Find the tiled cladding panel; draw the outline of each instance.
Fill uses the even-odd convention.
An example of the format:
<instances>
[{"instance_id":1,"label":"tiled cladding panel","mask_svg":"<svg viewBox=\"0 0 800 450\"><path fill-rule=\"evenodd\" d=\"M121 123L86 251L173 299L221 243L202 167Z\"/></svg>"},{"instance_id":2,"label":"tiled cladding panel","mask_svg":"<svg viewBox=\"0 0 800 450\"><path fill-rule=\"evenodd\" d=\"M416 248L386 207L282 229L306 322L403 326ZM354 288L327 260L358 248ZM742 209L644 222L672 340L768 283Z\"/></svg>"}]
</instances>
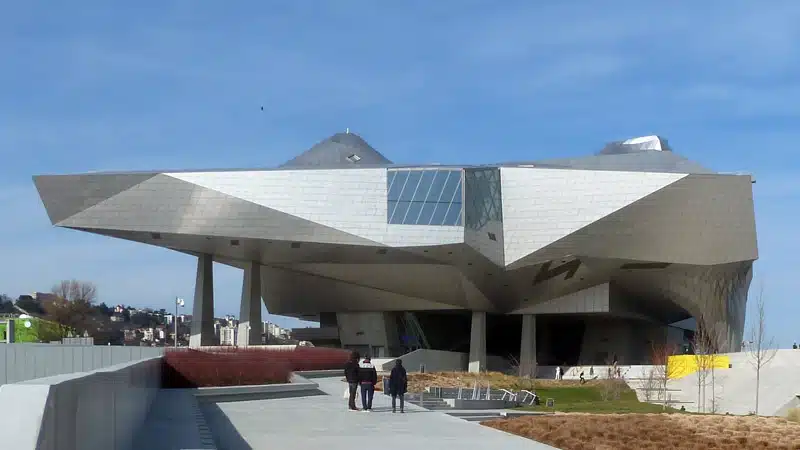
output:
<instances>
[{"instance_id":1,"label":"tiled cladding panel","mask_svg":"<svg viewBox=\"0 0 800 450\"><path fill-rule=\"evenodd\" d=\"M739 351L744 333L744 325L748 291L752 278L752 261L712 266L677 266L662 270L652 271L648 270L623 272L616 277L616 281L627 291L647 295L658 294L671 299L695 317L702 317L716 329L721 347L721 351Z\"/></svg>"},{"instance_id":2,"label":"tiled cladding panel","mask_svg":"<svg viewBox=\"0 0 800 450\"><path fill-rule=\"evenodd\" d=\"M409 246L436 245L463 242L463 230L459 231L457 227L445 227L441 230L432 230L432 226L387 225L387 169L349 169L345 170L302 170L170 173L169 176L307 220L376 242L392 246Z\"/></svg>"},{"instance_id":3,"label":"tiled cladding panel","mask_svg":"<svg viewBox=\"0 0 800 450\"><path fill-rule=\"evenodd\" d=\"M609 299L610 297L610 289L608 282L560 297L522 308L516 312L524 314L564 314L587 313L602 313L610 311Z\"/></svg>"},{"instance_id":4,"label":"tiled cladding panel","mask_svg":"<svg viewBox=\"0 0 800 450\"><path fill-rule=\"evenodd\" d=\"M273 314L316 314L322 311L351 312L429 310L453 310L454 305L416 297L407 296L387 291L285 269L262 266L262 296L268 310Z\"/></svg>"},{"instance_id":5,"label":"tiled cladding panel","mask_svg":"<svg viewBox=\"0 0 800 450\"><path fill-rule=\"evenodd\" d=\"M90 229L172 233L187 235L237 237L241 238L310 241L359 245L376 245L376 243L355 235L287 214L213 190L182 181L165 175L158 175L147 180L62 221L57 225Z\"/></svg>"},{"instance_id":6,"label":"tiled cladding panel","mask_svg":"<svg viewBox=\"0 0 800 450\"><path fill-rule=\"evenodd\" d=\"M505 232L504 255L507 265L556 241L615 211L683 178L687 174L663 173L599 171L527 168L505 168L501 169L503 227Z\"/></svg>"},{"instance_id":7,"label":"tiled cladding panel","mask_svg":"<svg viewBox=\"0 0 800 450\"><path fill-rule=\"evenodd\" d=\"M150 174L90 175L66 175L40 176L34 177L34 181L52 224L56 224L61 221L157 175L155 172Z\"/></svg>"},{"instance_id":8,"label":"tiled cladding panel","mask_svg":"<svg viewBox=\"0 0 800 450\"><path fill-rule=\"evenodd\" d=\"M387 170L387 223L392 224L450 226L459 226L463 224L463 188L462 184L463 172L458 169L419 169Z\"/></svg>"},{"instance_id":9,"label":"tiled cladding panel","mask_svg":"<svg viewBox=\"0 0 800 450\"><path fill-rule=\"evenodd\" d=\"M758 258L751 178L747 176L697 174L688 176L598 220L520 261L530 260L535 261L568 254L593 257L703 265L712 265L751 260Z\"/></svg>"},{"instance_id":10,"label":"tiled cladding panel","mask_svg":"<svg viewBox=\"0 0 800 450\"><path fill-rule=\"evenodd\" d=\"M289 266L290 269L312 275L351 284L416 298L422 298L443 304L450 304L455 308L472 307L483 310L494 308L474 285L464 278L463 274L455 267L446 265L428 264L346 264L300 263Z\"/></svg>"},{"instance_id":11,"label":"tiled cladding panel","mask_svg":"<svg viewBox=\"0 0 800 450\"><path fill-rule=\"evenodd\" d=\"M169 176L301 218L361 236L379 234L385 223L386 210L385 195L386 169L364 169L360 170L304 170L171 173Z\"/></svg>"}]
</instances>

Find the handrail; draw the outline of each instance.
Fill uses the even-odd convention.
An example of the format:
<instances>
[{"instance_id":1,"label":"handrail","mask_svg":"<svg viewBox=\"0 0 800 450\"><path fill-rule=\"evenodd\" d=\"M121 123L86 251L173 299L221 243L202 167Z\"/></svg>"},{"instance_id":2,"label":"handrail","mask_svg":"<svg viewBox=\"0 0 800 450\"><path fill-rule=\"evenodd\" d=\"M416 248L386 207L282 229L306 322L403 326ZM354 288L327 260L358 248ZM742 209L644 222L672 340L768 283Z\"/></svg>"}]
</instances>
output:
<instances>
[{"instance_id":1,"label":"handrail","mask_svg":"<svg viewBox=\"0 0 800 450\"><path fill-rule=\"evenodd\" d=\"M499 389L502 393L503 391L503 397L502 395L501 400L505 400L507 395L508 396L510 401L516 401L517 395L517 394L513 392L506 389Z\"/></svg>"}]
</instances>

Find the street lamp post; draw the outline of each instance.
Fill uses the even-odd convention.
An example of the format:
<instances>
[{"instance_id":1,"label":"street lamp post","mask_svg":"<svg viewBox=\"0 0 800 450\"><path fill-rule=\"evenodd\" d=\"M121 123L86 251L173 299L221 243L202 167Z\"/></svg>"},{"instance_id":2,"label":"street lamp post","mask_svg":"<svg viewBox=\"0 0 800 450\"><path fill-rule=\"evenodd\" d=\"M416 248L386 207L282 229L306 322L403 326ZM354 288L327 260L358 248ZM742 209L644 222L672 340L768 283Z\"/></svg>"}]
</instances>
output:
<instances>
[{"instance_id":1,"label":"street lamp post","mask_svg":"<svg viewBox=\"0 0 800 450\"><path fill-rule=\"evenodd\" d=\"M184 299L176 296L175 307L175 314L173 319L174 323L174 347L177 348L178 346L178 306L183 307L185 304Z\"/></svg>"}]
</instances>

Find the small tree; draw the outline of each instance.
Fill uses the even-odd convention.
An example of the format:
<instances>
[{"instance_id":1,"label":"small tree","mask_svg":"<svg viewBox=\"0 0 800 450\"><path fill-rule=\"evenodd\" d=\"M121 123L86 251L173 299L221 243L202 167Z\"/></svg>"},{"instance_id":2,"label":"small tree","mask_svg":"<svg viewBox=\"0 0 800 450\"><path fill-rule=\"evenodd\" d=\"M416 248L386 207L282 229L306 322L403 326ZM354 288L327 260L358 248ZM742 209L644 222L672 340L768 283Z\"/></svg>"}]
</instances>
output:
<instances>
[{"instance_id":1,"label":"small tree","mask_svg":"<svg viewBox=\"0 0 800 450\"><path fill-rule=\"evenodd\" d=\"M760 375L761 369L771 361L776 355L777 349L773 338L767 336L766 315L766 302L763 294L764 288L762 283L759 289L758 295L756 301L756 316L750 330L750 343L747 354L750 362L754 368L756 372L755 405L755 414L759 416L759 405Z\"/></svg>"},{"instance_id":2,"label":"small tree","mask_svg":"<svg viewBox=\"0 0 800 450\"><path fill-rule=\"evenodd\" d=\"M663 409L666 409L669 403L668 392L668 382L678 373L679 369L670 361L670 357L675 355L675 347L667 344L657 344L653 343L651 350L651 357L654 368L650 371L653 381L653 387L657 387L658 397L662 401Z\"/></svg>"},{"instance_id":3,"label":"small tree","mask_svg":"<svg viewBox=\"0 0 800 450\"><path fill-rule=\"evenodd\" d=\"M713 355L711 340L711 333L704 315L702 315L696 318L696 326L692 344L695 362L697 369L697 412L705 412L705 402L706 396L705 389L707 385L708 375L708 369L711 365L711 359Z\"/></svg>"}]
</instances>

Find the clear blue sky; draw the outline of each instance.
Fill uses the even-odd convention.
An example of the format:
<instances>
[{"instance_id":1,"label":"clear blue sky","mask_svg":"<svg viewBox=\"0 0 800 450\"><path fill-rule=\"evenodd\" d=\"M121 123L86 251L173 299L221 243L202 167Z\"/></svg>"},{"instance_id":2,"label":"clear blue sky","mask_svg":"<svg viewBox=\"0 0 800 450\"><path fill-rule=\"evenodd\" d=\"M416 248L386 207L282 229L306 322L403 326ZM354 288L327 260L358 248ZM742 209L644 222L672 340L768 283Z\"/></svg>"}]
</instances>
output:
<instances>
[{"instance_id":1,"label":"clear blue sky","mask_svg":"<svg viewBox=\"0 0 800 450\"><path fill-rule=\"evenodd\" d=\"M754 172L760 254L754 287L764 280L771 330L785 347L800 338L797 214L800 204L800 126L800 1L757 2L747 0L646 2L441 0L390 2L334 0L237 1L47 2L30 0L0 4L0 250L0 291L13 296L48 288L59 279L76 278L96 282L103 302L171 308L173 296L192 297L195 261L191 257L160 249L51 227L31 182L31 174L137 169L263 167L279 164L323 138L349 127L394 161L406 163L477 163L591 154L608 141L649 134L665 135L677 152L717 170ZM237 313L241 274L237 270L216 266L217 314Z\"/></svg>"}]
</instances>

